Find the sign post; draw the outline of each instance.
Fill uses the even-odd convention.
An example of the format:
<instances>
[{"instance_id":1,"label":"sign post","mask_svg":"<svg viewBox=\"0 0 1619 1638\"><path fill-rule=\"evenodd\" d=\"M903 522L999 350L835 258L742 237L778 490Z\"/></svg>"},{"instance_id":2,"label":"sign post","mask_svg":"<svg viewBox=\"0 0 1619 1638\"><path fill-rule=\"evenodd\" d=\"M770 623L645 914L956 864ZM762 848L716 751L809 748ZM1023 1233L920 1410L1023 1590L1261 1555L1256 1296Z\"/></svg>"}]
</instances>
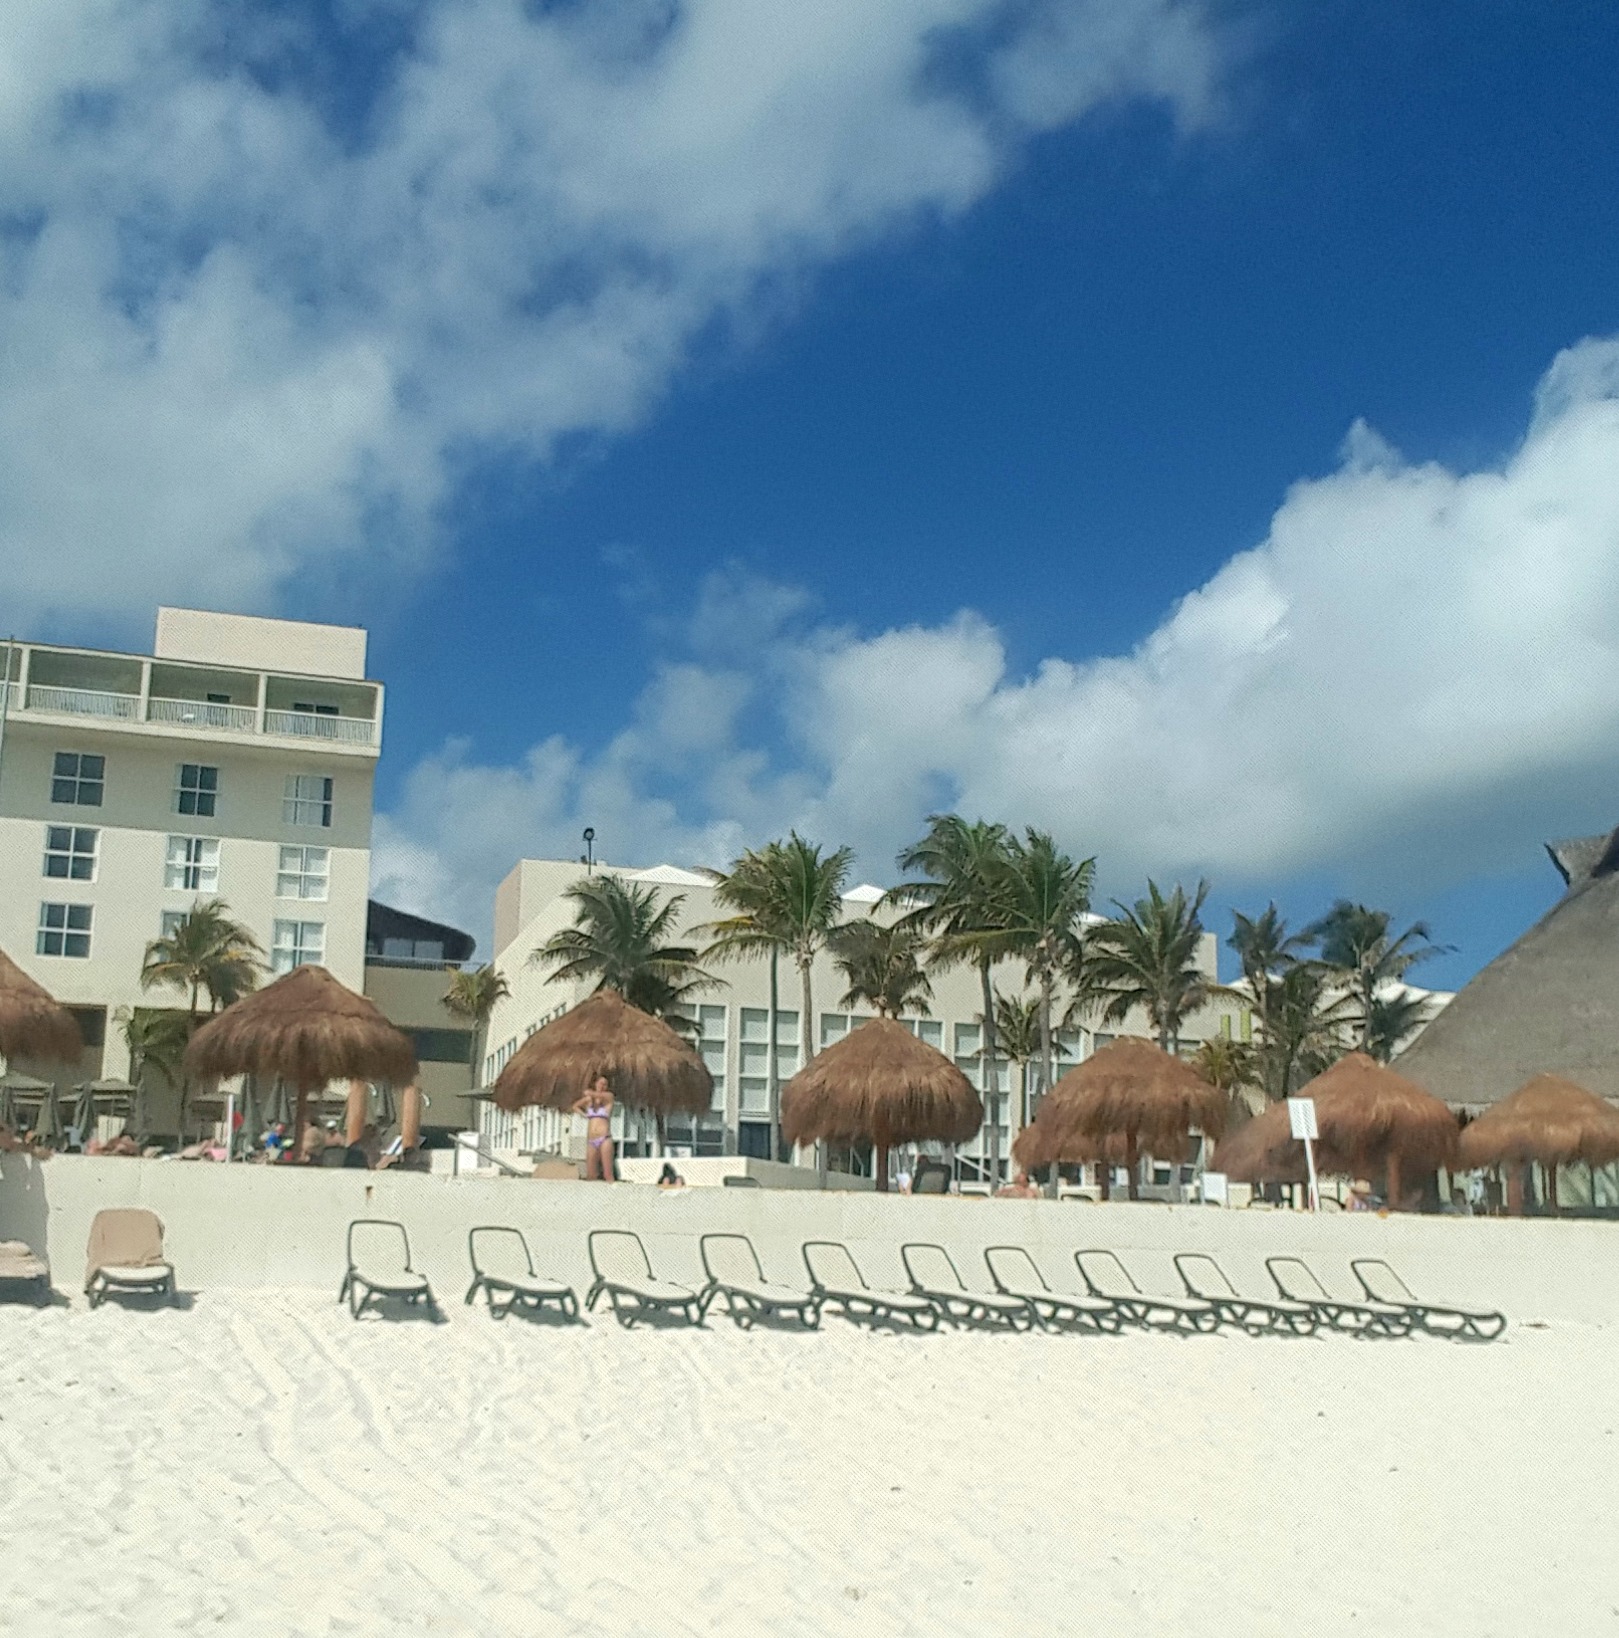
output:
<instances>
[{"instance_id":1,"label":"sign post","mask_svg":"<svg viewBox=\"0 0 1619 1638\"><path fill-rule=\"evenodd\" d=\"M1315 1099L1288 1097L1288 1104L1291 1135L1304 1143L1308 1176L1309 1204L1312 1211L1319 1211L1319 1192L1313 1152L1313 1143L1318 1137Z\"/></svg>"}]
</instances>

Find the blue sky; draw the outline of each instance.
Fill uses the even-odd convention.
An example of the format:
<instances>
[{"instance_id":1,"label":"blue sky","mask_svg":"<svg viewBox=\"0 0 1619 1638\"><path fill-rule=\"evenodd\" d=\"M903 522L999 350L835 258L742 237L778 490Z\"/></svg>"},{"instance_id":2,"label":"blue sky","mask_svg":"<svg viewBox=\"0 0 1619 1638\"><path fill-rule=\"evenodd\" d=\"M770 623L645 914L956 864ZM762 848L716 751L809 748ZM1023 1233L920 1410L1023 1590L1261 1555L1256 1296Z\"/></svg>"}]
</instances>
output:
<instances>
[{"instance_id":1,"label":"blue sky","mask_svg":"<svg viewBox=\"0 0 1619 1638\"><path fill-rule=\"evenodd\" d=\"M1431 981L1463 980L1556 896L1541 839L1618 823L1619 631L1619 121L1611 98L1619 15L1602 3L1188 5L1172 0L894 0L890 6L639 0L594 7L352 0L333 8L124 7L74 0L9 46L24 106L0 126L0 417L12 454L0 486L0 594L37 634L142 647L157 599L368 624L391 708L379 787L378 888L484 931L492 883L520 853L572 851L586 822L610 858L718 861L791 825L856 847L871 878L937 804L1047 825L1099 861L1105 896L1207 872L1218 913L1276 898L1302 919L1343 891L1428 920L1455 949Z\"/></svg>"}]
</instances>

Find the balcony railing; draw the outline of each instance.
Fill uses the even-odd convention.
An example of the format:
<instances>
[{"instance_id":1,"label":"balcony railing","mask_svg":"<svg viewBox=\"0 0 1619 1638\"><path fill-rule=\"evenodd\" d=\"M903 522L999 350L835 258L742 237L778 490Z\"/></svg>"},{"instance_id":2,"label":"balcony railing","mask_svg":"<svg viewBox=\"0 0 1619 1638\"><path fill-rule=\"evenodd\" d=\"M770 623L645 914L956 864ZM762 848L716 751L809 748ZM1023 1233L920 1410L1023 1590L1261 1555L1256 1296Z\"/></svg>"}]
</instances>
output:
<instances>
[{"instance_id":1,"label":"balcony railing","mask_svg":"<svg viewBox=\"0 0 1619 1638\"><path fill-rule=\"evenodd\" d=\"M67 714L126 720L138 720L140 702L139 695L61 687L30 685L27 691L27 709Z\"/></svg>"},{"instance_id":2,"label":"balcony railing","mask_svg":"<svg viewBox=\"0 0 1619 1638\"><path fill-rule=\"evenodd\" d=\"M139 695L107 691L30 684L25 692L16 684L0 683L0 690L9 690L6 706L9 711L25 710L136 722L140 721L201 731L255 734L261 731L257 707L191 699L150 698L143 709ZM326 740L345 745L370 746L378 741L378 725L374 720L319 713L273 709L264 712L263 734L306 740Z\"/></svg>"},{"instance_id":3,"label":"balcony railing","mask_svg":"<svg viewBox=\"0 0 1619 1638\"><path fill-rule=\"evenodd\" d=\"M284 736L335 740L343 743L372 744L375 734L375 723L369 719L361 719L327 714L280 710L268 710L265 715L265 732Z\"/></svg>"},{"instance_id":4,"label":"balcony railing","mask_svg":"<svg viewBox=\"0 0 1619 1638\"><path fill-rule=\"evenodd\" d=\"M149 700L146 721L205 729L223 729L240 732L254 732L257 725L257 711L255 707L203 701L154 698Z\"/></svg>"}]
</instances>

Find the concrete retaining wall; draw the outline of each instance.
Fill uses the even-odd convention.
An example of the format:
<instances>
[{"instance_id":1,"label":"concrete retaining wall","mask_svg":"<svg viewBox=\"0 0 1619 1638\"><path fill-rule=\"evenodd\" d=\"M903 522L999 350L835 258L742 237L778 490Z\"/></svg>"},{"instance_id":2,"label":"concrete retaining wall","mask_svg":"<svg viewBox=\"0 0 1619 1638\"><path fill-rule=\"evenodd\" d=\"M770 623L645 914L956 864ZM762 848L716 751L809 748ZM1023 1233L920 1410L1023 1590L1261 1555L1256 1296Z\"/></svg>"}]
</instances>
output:
<instances>
[{"instance_id":1,"label":"concrete retaining wall","mask_svg":"<svg viewBox=\"0 0 1619 1638\"><path fill-rule=\"evenodd\" d=\"M59 1290L78 1290L91 1217L101 1206L144 1205L158 1212L182 1288L302 1286L336 1290L343 1270L345 1226L358 1215L398 1218L409 1228L416 1261L444 1299L458 1300L468 1281L466 1230L477 1223L509 1223L527 1232L538 1264L583 1288L589 1281L585 1236L592 1227L627 1227L641 1232L658 1273L687 1282L700 1278L697 1241L703 1231L739 1231L752 1235L768 1274L801 1284L800 1245L810 1238L847 1242L873 1284L903 1284L897 1247L905 1240L939 1241L951 1248L968 1283L984 1282L983 1246L1009 1242L1028 1246L1055 1285L1072 1285L1072 1251L1093 1246L1117 1250L1144 1287L1178 1290L1169 1258L1178 1250L1208 1250L1218 1257L1241 1289L1265 1292L1264 1256L1289 1253L1305 1256L1332 1289L1350 1296L1349 1257L1385 1255L1424 1296L1504 1309L1512 1319L1619 1322L1619 1228L1603 1222L1445 1218L1243 1211L1209 1207L1000 1200L762 1189L692 1188L664 1191L649 1186L497 1179L58 1156L45 1163L0 1155L0 1236L47 1246Z\"/></svg>"}]
</instances>

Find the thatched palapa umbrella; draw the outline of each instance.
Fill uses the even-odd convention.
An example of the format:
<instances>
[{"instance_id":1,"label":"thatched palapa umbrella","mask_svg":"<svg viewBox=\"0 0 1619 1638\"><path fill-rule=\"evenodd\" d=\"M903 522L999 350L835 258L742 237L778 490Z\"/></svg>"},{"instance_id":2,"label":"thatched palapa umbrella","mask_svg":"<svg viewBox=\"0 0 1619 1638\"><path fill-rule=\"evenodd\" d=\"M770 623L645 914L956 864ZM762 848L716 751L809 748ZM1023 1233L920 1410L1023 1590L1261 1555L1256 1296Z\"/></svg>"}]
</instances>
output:
<instances>
[{"instance_id":1,"label":"thatched palapa umbrella","mask_svg":"<svg viewBox=\"0 0 1619 1638\"><path fill-rule=\"evenodd\" d=\"M334 1081L356 1079L411 1084L418 1070L410 1039L390 1023L370 1000L348 989L323 967L306 964L230 1006L197 1030L185 1053L185 1068L192 1076L220 1078L240 1074L279 1078L296 1089L295 1144L302 1144L308 1096Z\"/></svg>"},{"instance_id":2,"label":"thatched palapa umbrella","mask_svg":"<svg viewBox=\"0 0 1619 1638\"><path fill-rule=\"evenodd\" d=\"M1522 1212L1521 1166L1535 1162L1546 1170L1551 1207L1557 1210L1557 1167L1571 1164L1606 1165L1619 1158L1619 1109L1574 1083L1552 1074L1540 1074L1485 1112L1463 1131L1457 1145L1457 1165L1464 1169L1487 1167L1509 1168L1509 1210Z\"/></svg>"},{"instance_id":3,"label":"thatched palapa umbrella","mask_svg":"<svg viewBox=\"0 0 1619 1638\"><path fill-rule=\"evenodd\" d=\"M871 1142L876 1153L877 1189L887 1192L887 1150L896 1145L920 1141L966 1142L978 1131L983 1119L982 1102L969 1081L949 1059L894 1020L879 1017L861 1024L840 1041L822 1051L782 1089L781 1120L784 1137L797 1145L816 1141Z\"/></svg>"},{"instance_id":4,"label":"thatched palapa umbrella","mask_svg":"<svg viewBox=\"0 0 1619 1638\"><path fill-rule=\"evenodd\" d=\"M73 1015L53 1000L46 990L22 971L4 952L0 950L0 1054L9 1062L16 1058L71 1064L77 1061L83 1049L81 1033Z\"/></svg>"},{"instance_id":5,"label":"thatched palapa umbrella","mask_svg":"<svg viewBox=\"0 0 1619 1638\"><path fill-rule=\"evenodd\" d=\"M1138 1161L1143 1152L1168 1160L1182 1155L1193 1128L1215 1137L1223 1130L1227 1111L1227 1097L1185 1063L1144 1039L1124 1037L1104 1047L1060 1078L1041 1103L1034 1120L1013 1149L1021 1164L1120 1159L1128 1169L1130 1198L1139 1196ZM1102 1179L1104 1198L1111 1190L1106 1167Z\"/></svg>"},{"instance_id":6,"label":"thatched palapa umbrella","mask_svg":"<svg viewBox=\"0 0 1619 1638\"><path fill-rule=\"evenodd\" d=\"M663 1021L630 1005L617 991L602 988L531 1036L504 1067L491 1090L495 1105L509 1113L533 1105L566 1112L597 1076L605 1076L617 1102L652 1111L660 1119L672 1113L700 1114L712 1107L713 1077L695 1051Z\"/></svg>"}]
</instances>

